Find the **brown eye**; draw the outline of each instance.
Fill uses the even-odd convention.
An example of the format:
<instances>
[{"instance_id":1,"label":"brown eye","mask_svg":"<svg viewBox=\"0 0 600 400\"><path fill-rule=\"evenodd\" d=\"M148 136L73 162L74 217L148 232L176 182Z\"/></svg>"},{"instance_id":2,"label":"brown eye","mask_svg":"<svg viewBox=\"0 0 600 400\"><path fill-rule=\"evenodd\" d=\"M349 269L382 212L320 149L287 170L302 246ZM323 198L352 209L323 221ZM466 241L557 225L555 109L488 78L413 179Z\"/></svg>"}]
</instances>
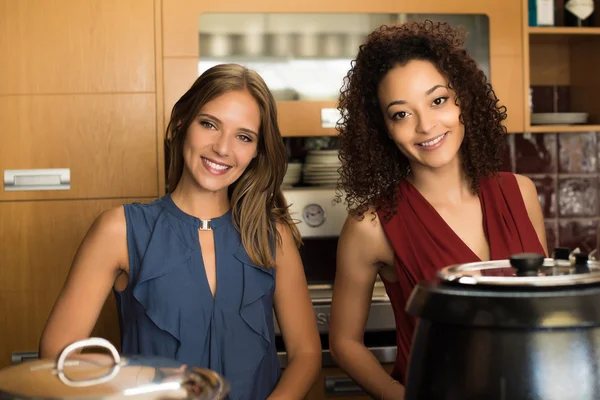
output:
<instances>
[{"instance_id":1,"label":"brown eye","mask_svg":"<svg viewBox=\"0 0 600 400\"><path fill-rule=\"evenodd\" d=\"M216 127L211 123L207 121L200 121L200 124L204 127L208 129L216 129Z\"/></svg>"},{"instance_id":2,"label":"brown eye","mask_svg":"<svg viewBox=\"0 0 600 400\"><path fill-rule=\"evenodd\" d=\"M444 103L445 103L448 98L449 97L438 97L440 98L436 98L433 102L434 105L438 106Z\"/></svg>"},{"instance_id":3,"label":"brown eye","mask_svg":"<svg viewBox=\"0 0 600 400\"><path fill-rule=\"evenodd\" d=\"M392 115L391 119L394 120L402 119L406 117L407 115L407 113L403 111L401 111Z\"/></svg>"}]
</instances>

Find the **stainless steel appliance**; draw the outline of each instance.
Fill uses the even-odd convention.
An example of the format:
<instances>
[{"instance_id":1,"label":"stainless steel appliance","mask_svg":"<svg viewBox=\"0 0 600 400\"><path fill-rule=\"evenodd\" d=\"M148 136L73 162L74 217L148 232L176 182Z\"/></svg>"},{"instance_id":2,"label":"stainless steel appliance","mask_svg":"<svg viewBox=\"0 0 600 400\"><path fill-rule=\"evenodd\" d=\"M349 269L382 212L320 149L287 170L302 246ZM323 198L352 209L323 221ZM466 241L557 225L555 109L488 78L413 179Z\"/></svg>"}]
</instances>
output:
<instances>
[{"instance_id":1,"label":"stainless steel appliance","mask_svg":"<svg viewBox=\"0 0 600 400\"><path fill-rule=\"evenodd\" d=\"M335 187L298 187L284 190L284 195L290 207L290 211L298 226L303 242L300 252L304 267L323 348L322 354L324 371L336 365L330 354L328 346L329 321L333 282L335 277L336 257L338 238L347 216L347 212L343 203L334 203ZM396 355L396 339L395 322L391 305L382 283L378 281L374 289L373 298L365 333L365 343L382 365L394 363ZM364 395L363 391L346 376L338 374L330 376L326 373L324 381L325 396L354 395ZM275 320L280 360L284 368L287 360L282 340L279 336L280 331Z\"/></svg>"},{"instance_id":2,"label":"stainless steel appliance","mask_svg":"<svg viewBox=\"0 0 600 400\"><path fill-rule=\"evenodd\" d=\"M0 370L0 399L125 399L143 399L147 400L172 399L215 400L225 399L230 389L229 383L215 372L185 365L173 360L154 357L143 357L139 356L121 357L114 346L103 338L89 338L71 344L62 351L56 360L44 360L28 361ZM78 354L81 349L101 348L109 354L102 352Z\"/></svg>"},{"instance_id":3,"label":"stainless steel appliance","mask_svg":"<svg viewBox=\"0 0 600 400\"><path fill-rule=\"evenodd\" d=\"M535 254L518 254L506 260L473 263L450 266L438 272L439 279L419 283L414 290L408 304L408 311L419 318L413 341L407 377L406 399L520 399L543 400L557 399L590 400L600 398L600 267L599 261L588 261L587 254L577 254L570 260L566 258L548 258Z\"/></svg>"}]
</instances>

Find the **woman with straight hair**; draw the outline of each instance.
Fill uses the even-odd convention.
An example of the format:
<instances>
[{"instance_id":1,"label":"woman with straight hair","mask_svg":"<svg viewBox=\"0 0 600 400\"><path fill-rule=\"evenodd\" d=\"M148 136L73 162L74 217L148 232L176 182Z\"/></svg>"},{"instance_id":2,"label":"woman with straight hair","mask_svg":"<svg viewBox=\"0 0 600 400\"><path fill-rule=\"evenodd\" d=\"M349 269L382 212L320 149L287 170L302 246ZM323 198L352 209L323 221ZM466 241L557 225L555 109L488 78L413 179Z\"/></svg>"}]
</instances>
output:
<instances>
[{"instance_id":1,"label":"woman with straight hair","mask_svg":"<svg viewBox=\"0 0 600 400\"><path fill-rule=\"evenodd\" d=\"M321 346L299 251L300 235L290 216L280 188L287 165L285 148L277 124L276 102L262 79L257 73L235 64L221 64L202 74L174 106L167 132L169 157L168 194L148 204L134 203L103 212L93 224L79 248L64 287L50 315L40 341L41 357L55 357L66 345L89 336L110 290L115 292L120 320L122 353L165 357L220 373L231 383L230 399L301 399L309 391L320 370ZM286 348L288 363L282 376L276 348L273 311L276 315Z\"/></svg>"}]
</instances>

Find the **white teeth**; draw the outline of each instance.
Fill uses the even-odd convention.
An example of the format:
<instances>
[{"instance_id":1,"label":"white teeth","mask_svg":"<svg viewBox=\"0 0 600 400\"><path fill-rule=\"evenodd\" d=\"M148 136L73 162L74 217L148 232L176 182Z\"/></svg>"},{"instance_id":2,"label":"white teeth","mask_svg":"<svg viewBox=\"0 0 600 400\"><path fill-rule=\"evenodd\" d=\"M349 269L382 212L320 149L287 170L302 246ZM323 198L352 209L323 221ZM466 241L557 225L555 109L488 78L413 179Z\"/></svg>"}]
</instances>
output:
<instances>
[{"instance_id":1,"label":"white teeth","mask_svg":"<svg viewBox=\"0 0 600 400\"><path fill-rule=\"evenodd\" d=\"M430 141L418 144L421 146L426 147L432 146L438 143L444 138L446 134L444 134Z\"/></svg>"},{"instance_id":2,"label":"white teeth","mask_svg":"<svg viewBox=\"0 0 600 400\"><path fill-rule=\"evenodd\" d=\"M223 165L217 164L205 158L204 159L204 160L211 168L219 170L225 170L229 168L229 166L225 166Z\"/></svg>"}]
</instances>

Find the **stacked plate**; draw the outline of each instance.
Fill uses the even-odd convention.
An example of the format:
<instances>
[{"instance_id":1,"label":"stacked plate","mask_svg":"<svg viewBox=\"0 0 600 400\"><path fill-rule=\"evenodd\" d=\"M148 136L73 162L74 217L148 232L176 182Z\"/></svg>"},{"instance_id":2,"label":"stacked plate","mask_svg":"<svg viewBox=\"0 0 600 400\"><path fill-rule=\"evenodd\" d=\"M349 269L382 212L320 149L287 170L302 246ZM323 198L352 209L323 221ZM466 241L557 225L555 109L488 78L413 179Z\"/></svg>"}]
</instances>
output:
<instances>
[{"instance_id":1,"label":"stacked plate","mask_svg":"<svg viewBox=\"0 0 600 400\"><path fill-rule=\"evenodd\" d=\"M574 112L563 112L559 113L531 113L531 124L540 125L564 125L583 124L587 123L588 117L588 113Z\"/></svg>"},{"instance_id":2,"label":"stacked plate","mask_svg":"<svg viewBox=\"0 0 600 400\"><path fill-rule=\"evenodd\" d=\"M339 174L338 170L341 166L338 156L339 154L339 150L312 150L307 153L304 165L304 183L316 186L335 185L339 178Z\"/></svg>"},{"instance_id":3,"label":"stacked plate","mask_svg":"<svg viewBox=\"0 0 600 400\"><path fill-rule=\"evenodd\" d=\"M285 187L290 187L299 182L302 168L302 163L288 163L287 170L282 183L282 187L287 188Z\"/></svg>"}]
</instances>

